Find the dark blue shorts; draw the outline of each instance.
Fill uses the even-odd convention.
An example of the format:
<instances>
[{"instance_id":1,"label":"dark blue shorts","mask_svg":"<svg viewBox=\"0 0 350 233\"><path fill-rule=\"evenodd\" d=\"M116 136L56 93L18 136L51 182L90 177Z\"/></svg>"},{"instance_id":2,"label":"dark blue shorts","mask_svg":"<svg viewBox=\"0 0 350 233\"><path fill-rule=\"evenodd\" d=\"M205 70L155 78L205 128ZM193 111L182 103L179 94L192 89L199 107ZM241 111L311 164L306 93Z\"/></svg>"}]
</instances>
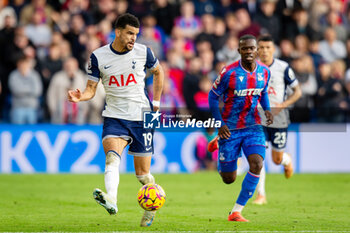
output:
<instances>
[{"instance_id":1,"label":"dark blue shorts","mask_svg":"<svg viewBox=\"0 0 350 233\"><path fill-rule=\"evenodd\" d=\"M257 154L261 155L264 160L265 156L265 152L266 148L265 143L265 137L262 125L256 125L247 128L235 130L231 130L231 137L228 139L219 139L218 172L234 172L237 168L237 162L238 158L242 156L242 150L247 158L250 154Z\"/></svg>"},{"instance_id":2,"label":"dark blue shorts","mask_svg":"<svg viewBox=\"0 0 350 233\"><path fill-rule=\"evenodd\" d=\"M143 129L143 121L130 121L121 119L111 118L106 117L104 120L102 136L102 140L112 137L119 137L124 139L128 141L129 145L129 149L128 153L135 156L148 156L153 154L153 137L154 129Z\"/></svg>"},{"instance_id":3,"label":"dark blue shorts","mask_svg":"<svg viewBox=\"0 0 350 233\"><path fill-rule=\"evenodd\" d=\"M287 128L276 128L264 127L264 131L266 139L266 142L271 142L272 148L277 151L283 151L286 146L287 140Z\"/></svg>"}]
</instances>

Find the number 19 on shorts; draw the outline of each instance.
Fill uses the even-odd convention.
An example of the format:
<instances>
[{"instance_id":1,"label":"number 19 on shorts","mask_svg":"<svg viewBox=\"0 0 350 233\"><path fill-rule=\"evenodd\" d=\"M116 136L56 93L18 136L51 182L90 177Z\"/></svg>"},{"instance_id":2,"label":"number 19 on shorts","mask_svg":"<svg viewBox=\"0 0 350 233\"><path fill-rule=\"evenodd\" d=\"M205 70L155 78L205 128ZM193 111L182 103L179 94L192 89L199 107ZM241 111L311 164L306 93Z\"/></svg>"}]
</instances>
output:
<instances>
[{"instance_id":1,"label":"number 19 on shorts","mask_svg":"<svg viewBox=\"0 0 350 233\"><path fill-rule=\"evenodd\" d=\"M144 138L144 146L147 147L152 145L152 138L153 136L151 132L147 132L149 133L144 133L142 134Z\"/></svg>"}]
</instances>

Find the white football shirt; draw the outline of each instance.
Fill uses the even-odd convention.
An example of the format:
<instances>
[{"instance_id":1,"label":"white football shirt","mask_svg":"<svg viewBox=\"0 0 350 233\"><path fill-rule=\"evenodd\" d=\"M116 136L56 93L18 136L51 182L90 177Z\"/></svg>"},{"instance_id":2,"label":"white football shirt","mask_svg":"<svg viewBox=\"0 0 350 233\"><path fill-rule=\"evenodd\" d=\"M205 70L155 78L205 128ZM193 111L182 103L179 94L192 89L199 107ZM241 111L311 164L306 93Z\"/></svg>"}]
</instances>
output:
<instances>
[{"instance_id":1,"label":"white football shirt","mask_svg":"<svg viewBox=\"0 0 350 233\"><path fill-rule=\"evenodd\" d=\"M159 63L158 60L150 49L144 45L135 43L133 49L126 52L120 53L113 49L112 44L106 45L97 49L91 54L88 69L88 75L90 80L98 82L101 77L106 94L106 104L105 109L101 116L122 119L133 121L142 121L143 117L142 112L146 110L149 111L151 108L151 104L146 91L144 81L146 74L146 68L151 70L157 67Z\"/></svg>"},{"instance_id":2,"label":"white football shirt","mask_svg":"<svg viewBox=\"0 0 350 233\"><path fill-rule=\"evenodd\" d=\"M268 86L268 94L271 108L275 108L277 102L279 104L285 100L286 96L287 87L293 88L298 85L298 80L297 80L293 70L290 67L288 63L279 59L274 59L273 63L269 67L271 74L270 80ZM274 123L268 126L272 128L284 128L288 127L289 121L289 114L287 109L283 109L278 115L274 116ZM263 117L262 122L263 125L266 126L266 119L264 114L262 112L261 116Z\"/></svg>"}]
</instances>

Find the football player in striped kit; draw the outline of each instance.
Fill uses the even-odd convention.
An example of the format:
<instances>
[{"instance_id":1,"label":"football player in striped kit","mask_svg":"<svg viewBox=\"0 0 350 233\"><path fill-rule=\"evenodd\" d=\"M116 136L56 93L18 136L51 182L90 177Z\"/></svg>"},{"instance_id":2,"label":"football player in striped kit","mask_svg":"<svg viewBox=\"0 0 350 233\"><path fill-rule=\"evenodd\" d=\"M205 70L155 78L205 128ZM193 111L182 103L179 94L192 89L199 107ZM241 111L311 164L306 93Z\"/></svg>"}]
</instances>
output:
<instances>
[{"instance_id":1,"label":"football player in striped kit","mask_svg":"<svg viewBox=\"0 0 350 233\"><path fill-rule=\"evenodd\" d=\"M117 203L117 194L119 182L119 168L121 156L125 147L129 144L129 154L134 155L134 164L136 176L142 185L156 182L150 171L151 160L153 152L153 130L149 129L143 128L143 111L159 111L161 94L163 86L164 74L158 60L150 49L144 45L135 42L139 32L140 24L138 19L132 15L127 13L118 17L114 26L116 35L113 42L97 49L91 54L88 69L88 81L85 89L82 93L79 89L68 91L68 99L73 102L86 101L94 97L97 85L100 79L105 89L106 95L106 105L102 115L104 118L102 138L102 142L106 156L105 175L105 183L106 193L98 189L94 190L93 195L96 201L107 210L109 214L113 215L118 212ZM152 103L151 103L145 90L145 69L149 69L153 75L153 86L154 90ZM141 221L141 226L151 226L155 215L155 211L145 211Z\"/></svg>"},{"instance_id":2,"label":"football player in striped kit","mask_svg":"<svg viewBox=\"0 0 350 233\"><path fill-rule=\"evenodd\" d=\"M238 50L241 56L241 59L225 67L214 83L212 89L209 94L209 105L214 118L221 121L222 125L218 132L219 139L218 140L219 147L218 170L224 183L230 184L235 181L237 174L237 161L241 154L242 149L247 158L249 165L249 171L246 175L243 181L240 193L228 217L228 221L248 222L241 214L241 213L248 200L252 197L257 185L259 181L260 171L262 167L266 149L265 142L265 137L258 108L259 102L264 110L266 118L267 124L273 123L273 116L271 112L267 92L267 88L270 77L270 70L263 64L256 60L257 54L257 42L255 37L251 35L244 35L239 40L239 46ZM223 95L224 107L222 113L220 113L219 106L219 97Z\"/></svg>"}]
</instances>

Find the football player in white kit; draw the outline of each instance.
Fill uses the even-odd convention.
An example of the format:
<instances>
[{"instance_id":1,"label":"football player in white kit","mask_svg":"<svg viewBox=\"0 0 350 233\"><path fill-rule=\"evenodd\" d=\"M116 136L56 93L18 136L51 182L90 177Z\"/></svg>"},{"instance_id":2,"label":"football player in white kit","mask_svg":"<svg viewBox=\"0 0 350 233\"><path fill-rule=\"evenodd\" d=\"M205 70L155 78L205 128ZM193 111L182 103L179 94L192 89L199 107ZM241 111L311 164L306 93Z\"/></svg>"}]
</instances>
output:
<instances>
[{"instance_id":1,"label":"football player in white kit","mask_svg":"<svg viewBox=\"0 0 350 233\"><path fill-rule=\"evenodd\" d=\"M127 13L118 17L115 26L115 38L113 42L97 49L91 54L88 69L88 81L85 89L82 93L79 89L68 91L68 99L73 102L86 101L94 97L97 85L100 79L105 88L106 96L106 105L102 115L104 119L102 138L102 142L106 156L105 173L105 187L107 192L105 193L99 189L94 190L93 195L96 201L107 210L109 214L113 215L118 212L117 203L117 194L119 182L119 168L121 156L125 147L129 144L129 154L134 155L134 164L136 176L142 185L156 182L150 172L151 158L153 151L153 129L143 129L143 111L155 111L159 110L160 101L163 84L164 74L158 60L150 49L144 45L136 43L136 39L140 27L139 20L133 15ZM145 90L145 84L144 79L146 75L146 68L150 70L153 75L153 86L154 90L152 104L150 101ZM155 211L145 211L141 221L141 226L151 226L155 215Z\"/></svg>"},{"instance_id":2,"label":"football player in white kit","mask_svg":"<svg viewBox=\"0 0 350 233\"><path fill-rule=\"evenodd\" d=\"M271 77L268 86L268 94L272 111L274 115L274 123L268 126L264 123L267 121L261 120L264 127L266 139L267 142L271 142L272 148L272 159L275 164L280 164L284 166L285 177L290 178L293 174L293 167L290 154L284 152L287 140L287 132L289 121L289 116L288 111L286 108L296 102L302 95L301 89L293 71L286 62L273 57L275 50L273 39L270 35L263 35L258 38L258 55L261 62L268 66L271 72ZM265 189L265 168L263 167L260 175L260 179L257 188L257 198L252 202L256 204L263 204L267 203ZM288 86L293 91L286 99L286 92Z\"/></svg>"}]
</instances>

